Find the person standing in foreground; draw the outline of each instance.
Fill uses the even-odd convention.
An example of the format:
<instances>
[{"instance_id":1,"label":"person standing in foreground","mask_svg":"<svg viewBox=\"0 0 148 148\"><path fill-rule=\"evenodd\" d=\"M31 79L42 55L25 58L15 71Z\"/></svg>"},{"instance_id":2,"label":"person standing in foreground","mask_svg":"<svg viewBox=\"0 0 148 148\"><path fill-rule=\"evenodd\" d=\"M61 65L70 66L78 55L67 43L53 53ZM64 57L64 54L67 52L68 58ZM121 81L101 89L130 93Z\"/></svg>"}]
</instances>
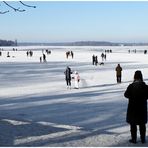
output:
<instances>
[{"instance_id":1,"label":"person standing in foreground","mask_svg":"<svg viewBox=\"0 0 148 148\"><path fill-rule=\"evenodd\" d=\"M121 83L121 79L122 71L122 66L121 68L120 64L118 64L115 70L116 70L116 73L117 83Z\"/></svg>"},{"instance_id":2,"label":"person standing in foreground","mask_svg":"<svg viewBox=\"0 0 148 148\"><path fill-rule=\"evenodd\" d=\"M148 86L143 81L143 77L141 71L136 71L134 75L134 79L133 83L128 86L124 94L125 97L128 98L129 102L128 103L127 113L126 120L130 125L131 139L128 141L132 143L136 143L137 141L137 125L139 125L140 134L141 142L144 143L146 142L146 138L145 140L146 135L146 131L147 115L147 108L148 90Z\"/></svg>"},{"instance_id":3,"label":"person standing in foreground","mask_svg":"<svg viewBox=\"0 0 148 148\"><path fill-rule=\"evenodd\" d=\"M71 73L71 68L67 66L65 73L64 71L66 83L67 84L67 88L70 88L71 90L71 77L72 71Z\"/></svg>"}]
</instances>

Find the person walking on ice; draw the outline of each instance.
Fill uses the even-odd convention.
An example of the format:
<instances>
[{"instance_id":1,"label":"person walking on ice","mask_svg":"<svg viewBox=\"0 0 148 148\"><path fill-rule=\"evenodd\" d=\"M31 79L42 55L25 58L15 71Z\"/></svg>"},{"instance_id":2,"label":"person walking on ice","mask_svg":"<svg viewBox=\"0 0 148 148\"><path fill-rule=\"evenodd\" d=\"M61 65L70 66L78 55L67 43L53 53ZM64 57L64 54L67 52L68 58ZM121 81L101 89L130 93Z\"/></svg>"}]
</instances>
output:
<instances>
[{"instance_id":1,"label":"person walking on ice","mask_svg":"<svg viewBox=\"0 0 148 148\"><path fill-rule=\"evenodd\" d=\"M139 125L140 134L141 142L144 143L146 142L146 132L147 114L147 108L148 90L148 84L147 86L143 80L143 77L141 71L136 71L134 75L134 79L133 83L128 86L124 94L125 97L128 98L128 105L126 119L127 123L131 124L130 125L131 139L128 141L131 143L137 143L137 125Z\"/></svg>"},{"instance_id":2,"label":"person walking on ice","mask_svg":"<svg viewBox=\"0 0 148 148\"><path fill-rule=\"evenodd\" d=\"M75 89L79 89L79 85L80 77L77 71L75 71L74 74L74 87Z\"/></svg>"}]
</instances>

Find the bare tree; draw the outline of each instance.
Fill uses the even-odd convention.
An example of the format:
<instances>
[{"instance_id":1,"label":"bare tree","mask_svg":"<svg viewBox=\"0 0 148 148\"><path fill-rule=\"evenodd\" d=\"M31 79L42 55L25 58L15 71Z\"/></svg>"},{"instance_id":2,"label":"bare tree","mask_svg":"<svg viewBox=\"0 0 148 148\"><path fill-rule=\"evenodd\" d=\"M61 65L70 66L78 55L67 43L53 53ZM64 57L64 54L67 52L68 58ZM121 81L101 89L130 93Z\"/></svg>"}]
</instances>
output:
<instances>
[{"instance_id":1,"label":"bare tree","mask_svg":"<svg viewBox=\"0 0 148 148\"><path fill-rule=\"evenodd\" d=\"M3 3L5 5L10 9L14 10L16 12L23 12L27 10L25 9L23 9L19 7L17 8L13 6L7 2L5 1L0 2ZM32 8L36 8L36 6L32 6L25 3L21 1L19 1L17 2L23 6ZM0 14L4 14L10 12L10 10L1 11L0 9ZM0 4L0 6L1 6L1 5Z\"/></svg>"}]
</instances>

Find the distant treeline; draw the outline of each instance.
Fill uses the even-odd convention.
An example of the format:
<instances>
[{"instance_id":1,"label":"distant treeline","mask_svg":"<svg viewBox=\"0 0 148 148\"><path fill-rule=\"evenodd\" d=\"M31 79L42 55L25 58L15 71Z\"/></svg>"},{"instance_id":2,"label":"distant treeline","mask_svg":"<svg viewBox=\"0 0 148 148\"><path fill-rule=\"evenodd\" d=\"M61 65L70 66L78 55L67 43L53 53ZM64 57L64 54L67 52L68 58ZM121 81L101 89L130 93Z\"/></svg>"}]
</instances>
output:
<instances>
[{"instance_id":1,"label":"distant treeline","mask_svg":"<svg viewBox=\"0 0 148 148\"><path fill-rule=\"evenodd\" d=\"M16 42L9 40L0 40L0 46L15 46L16 44Z\"/></svg>"},{"instance_id":2,"label":"distant treeline","mask_svg":"<svg viewBox=\"0 0 148 148\"><path fill-rule=\"evenodd\" d=\"M77 42L69 43L69 45L74 46L117 46L120 44L116 43L109 42L101 41L81 41Z\"/></svg>"},{"instance_id":3,"label":"distant treeline","mask_svg":"<svg viewBox=\"0 0 148 148\"><path fill-rule=\"evenodd\" d=\"M28 46L29 45L38 45L53 46L118 46L119 44L118 43L114 43L101 41L102 42L96 41L80 41L76 42L65 42L51 43L18 43L18 45L23 46L24 45Z\"/></svg>"},{"instance_id":4,"label":"distant treeline","mask_svg":"<svg viewBox=\"0 0 148 148\"><path fill-rule=\"evenodd\" d=\"M18 43L19 46L24 46L37 45L52 46L148 46L148 43L117 43L102 41L79 41L77 42L67 42L51 43L28 43L30 42L26 43Z\"/></svg>"}]
</instances>

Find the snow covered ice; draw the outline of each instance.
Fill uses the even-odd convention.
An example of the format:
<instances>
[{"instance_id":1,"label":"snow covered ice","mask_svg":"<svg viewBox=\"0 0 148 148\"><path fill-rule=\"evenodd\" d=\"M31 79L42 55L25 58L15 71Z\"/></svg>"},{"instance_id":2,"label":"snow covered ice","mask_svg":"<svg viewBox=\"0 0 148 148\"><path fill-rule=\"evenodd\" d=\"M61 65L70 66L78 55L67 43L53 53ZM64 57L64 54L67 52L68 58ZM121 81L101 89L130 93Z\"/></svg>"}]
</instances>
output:
<instances>
[{"instance_id":1,"label":"snow covered ice","mask_svg":"<svg viewBox=\"0 0 148 148\"><path fill-rule=\"evenodd\" d=\"M26 47L16 47L19 51L12 51L12 47L0 47L4 49L0 58L0 131L0 146L57 146L80 147L87 146L91 147L116 146L148 146L148 142L145 144L141 144L138 132L138 144L131 144L127 141L130 137L129 125L125 121L127 105L127 100L124 96L124 92L128 85L132 82L134 73L137 70L141 70L143 74L144 80L148 85L148 54L144 54L143 51L148 49L148 47L141 46L137 47L61 47L30 46ZM65 79L64 73L66 66L70 66L73 71L78 71L81 79L80 84L80 89L74 89L74 81L72 81L72 89L67 89ZM98 61L101 62L101 53L106 49L112 49L113 53L107 53L107 59L104 65L92 66L92 55L94 54L98 56ZM119 62L123 69L122 76L122 84L116 84L115 68ZM51 49L51 54L47 56L47 63L40 63L39 58L42 54L42 49ZM74 59L70 58L66 59L65 51L72 50L74 53ZM33 50L33 57L26 57L26 51L31 49ZM128 53L129 48L131 50L137 49L137 53L132 52ZM7 58L7 54L8 50L10 54L10 58ZM148 140L148 128L147 130L147 142Z\"/></svg>"}]
</instances>

